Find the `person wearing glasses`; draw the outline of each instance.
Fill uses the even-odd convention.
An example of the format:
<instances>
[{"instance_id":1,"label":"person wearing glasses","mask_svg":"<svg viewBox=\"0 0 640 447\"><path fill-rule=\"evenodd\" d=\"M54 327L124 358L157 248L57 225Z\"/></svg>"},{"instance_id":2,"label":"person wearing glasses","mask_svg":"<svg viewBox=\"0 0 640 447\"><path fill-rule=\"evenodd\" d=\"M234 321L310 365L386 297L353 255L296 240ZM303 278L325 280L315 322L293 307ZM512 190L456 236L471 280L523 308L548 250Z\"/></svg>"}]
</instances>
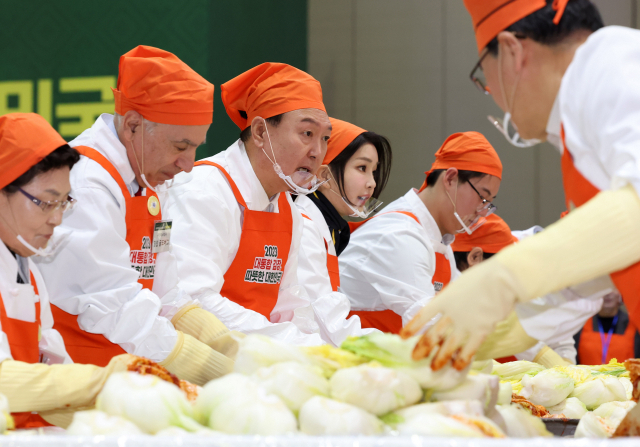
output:
<instances>
[{"instance_id":1,"label":"person wearing glasses","mask_svg":"<svg viewBox=\"0 0 640 447\"><path fill-rule=\"evenodd\" d=\"M456 234L462 232L470 233L483 224L486 217L497 208L490 202L495 199L501 183L502 165L497 153L484 136L476 132L463 132L449 136L435 155L435 159L420 190L413 189L381 210L379 214L362 224L351 236L349 244L339 257L340 277L340 290L349 298L353 315L360 316L363 328L372 327L382 331L396 333L427 303L451 281L459 275L451 246Z\"/></svg>"},{"instance_id":2,"label":"person wearing glasses","mask_svg":"<svg viewBox=\"0 0 640 447\"><path fill-rule=\"evenodd\" d=\"M71 185L80 203L62 224L62 229L74 233L51 261L40 261L39 266L51 292L55 327L63 336L73 361L104 366L114 357L126 352L158 362L181 379L201 385L232 370L234 361L225 354L230 331L211 313L201 308L200 303L179 287L176 261L172 248L171 229L174 223L167 216L164 208L167 190L176 174L193 169L197 147L203 143L212 120L214 86L171 53L157 48L140 45L121 56L117 86L114 90L115 114L101 114L92 126L69 143L81 153L81 159L71 172Z\"/></svg>"},{"instance_id":3,"label":"person wearing glasses","mask_svg":"<svg viewBox=\"0 0 640 447\"><path fill-rule=\"evenodd\" d=\"M70 195L69 171L79 160L79 153L70 147L45 119L35 113L12 113L0 117L0 162L3 168L0 177L0 393L6 396L16 429L50 425L37 412L52 420L56 411L91 406L110 372L126 370L129 355L115 357L105 369L92 365L73 364L60 333L53 328L53 321L47 288L37 267L31 259L34 255L47 256L53 253L62 239L53 231L60 225L64 213L74 207L75 201Z\"/></svg>"},{"instance_id":4,"label":"person wearing glasses","mask_svg":"<svg viewBox=\"0 0 640 447\"><path fill-rule=\"evenodd\" d=\"M481 63L471 78L505 113L505 121L497 123L510 142L525 147L546 140L559 148L568 215L538 234L502 251L464 274L459 280L425 307L401 334L407 337L417 333L438 314L442 318L424 333L413 354L417 358L433 355L432 367L439 369L452 362L457 369L465 368L487 335L508 320L516 303L527 302L539 296L587 281L613 282L623 297L632 322L637 326L640 322L640 174L640 82L640 31L616 26L604 27L597 8L589 0L464 0L473 22ZM507 126L510 120L517 128L517 132Z\"/></svg>"}]
</instances>

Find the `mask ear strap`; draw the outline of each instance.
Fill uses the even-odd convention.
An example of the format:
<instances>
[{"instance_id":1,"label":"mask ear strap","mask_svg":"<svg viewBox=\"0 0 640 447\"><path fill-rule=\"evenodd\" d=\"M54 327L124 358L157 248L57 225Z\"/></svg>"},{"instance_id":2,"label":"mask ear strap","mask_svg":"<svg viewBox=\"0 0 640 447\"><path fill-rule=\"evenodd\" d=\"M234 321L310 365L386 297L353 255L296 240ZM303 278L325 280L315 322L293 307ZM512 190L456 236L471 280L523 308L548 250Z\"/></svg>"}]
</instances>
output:
<instances>
[{"instance_id":1,"label":"mask ear strap","mask_svg":"<svg viewBox=\"0 0 640 447\"><path fill-rule=\"evenodd\" d=\"M264 145L262 149L264 151L263 152L267 157L272 164L277 165L277 163L275 155L273 148L272 142L271 142L267 124L266 119L263 118L264 126L265 124L265 129L273 157L273 160L269 157L264 148Z\"/></svg>"}]
</instances>

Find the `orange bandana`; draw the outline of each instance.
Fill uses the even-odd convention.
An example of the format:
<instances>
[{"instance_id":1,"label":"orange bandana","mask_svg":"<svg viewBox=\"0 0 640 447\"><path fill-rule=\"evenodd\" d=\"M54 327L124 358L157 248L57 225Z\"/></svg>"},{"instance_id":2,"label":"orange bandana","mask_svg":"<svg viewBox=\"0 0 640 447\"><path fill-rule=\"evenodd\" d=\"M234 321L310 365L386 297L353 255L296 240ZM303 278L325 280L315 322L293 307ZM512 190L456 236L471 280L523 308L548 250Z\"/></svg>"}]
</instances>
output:
<instances>
[{"instance_id":1,"label":"orange bandana","mask_svg":"<svg viewBox=\"0 0 640 447\"><path fill-rule=\"evenodd\" d=\"M117 88L113 89L115 100L115 112L123 116L128 110L135 110L150 122L175 125L207 125L212 123L213 111L214 86L193 70L172 53L153 47L141 45L120 57Z\"/></svg>"},{"instance_id":2,"label":"orange bandana","mask_svg":"<svg viewBox=\"0 0 640 447\"><path fill-rule=\"evenodd\" d=\"M507 28L521 19L546 6L547 2L544 0L464 0L465 5L472 18L479 54L485 48L490 41ZM554 18L553 23L557 25L560 21L569 0L554 0L552 7L557 12Z\"/></svg>"},{"instance_id":3,"label":"orange bandana","mask_svg":"<svg viewBox=\"0 0 640 447\"><path fill-rule=\"evenodd\" d=\"M0 165L2 169L0 173L0 189L7 186L56 149L67 143L51 126L43 117L34 113L12 113L0 117Z\"/></svg>"},{"instance_id":4,"label":"orange bandana","mask_svg":"<svg viewBox=\"0 0 640 447\"><path fill-rule=\"evenodd\" d=\"M518 242L517 238L513 236L509 227L504 220L495 214L488 215L484 224L477 229L469 236L467 233L457 234L454 241L451 246L454 252L469 252L475 247L480 247L484 253L496 253L508 246Z\"/></svg>"},{"instance_id":5,"label":"orange bandana","mask_svg":"<svg viewBox=\"0 0 640 447\"><path fill-rule=\"evenodd\" d=\"M327 165L333 161L351 142L361 134L367 131L350 123L338 119L330 118L332 127L331 136L327 144L327 151L322 164Z\"/></svg>"},{"instance_id":6,"label":"orange bandana","mask_svg":"<svg viewBox=\"0 0 640 447\"><path fill-rule=\"evenodd\" d=\"M264 63L249 70L221 85L221 97L228 115L241 130L246 129L255 117L259 116L265 119L291 111L308 108L319 109L326 112L323 102L320 83L310 75L292 66L281 63Z\"/></svg>"}]
</instances>

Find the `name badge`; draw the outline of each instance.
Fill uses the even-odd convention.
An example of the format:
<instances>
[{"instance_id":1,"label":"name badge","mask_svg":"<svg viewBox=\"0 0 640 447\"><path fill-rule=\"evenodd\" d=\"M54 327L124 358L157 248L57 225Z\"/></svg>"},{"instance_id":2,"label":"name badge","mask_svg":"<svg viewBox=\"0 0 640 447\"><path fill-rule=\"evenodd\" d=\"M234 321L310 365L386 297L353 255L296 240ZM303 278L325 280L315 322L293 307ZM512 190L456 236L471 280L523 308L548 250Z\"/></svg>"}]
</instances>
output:
<instances>
[{"instance_id":1,"label":"name badge","mask_svg":"<svg viewBox=\"0 0 640 447\"><path fill-rule=\"evenodd\" d=\"M160 220L154 222L154 227L152 249L152 253L157 253L162 252L169 251L171 246L170 243L170 237L172 225L172 220Z\"/></svg>"}]
</instances>

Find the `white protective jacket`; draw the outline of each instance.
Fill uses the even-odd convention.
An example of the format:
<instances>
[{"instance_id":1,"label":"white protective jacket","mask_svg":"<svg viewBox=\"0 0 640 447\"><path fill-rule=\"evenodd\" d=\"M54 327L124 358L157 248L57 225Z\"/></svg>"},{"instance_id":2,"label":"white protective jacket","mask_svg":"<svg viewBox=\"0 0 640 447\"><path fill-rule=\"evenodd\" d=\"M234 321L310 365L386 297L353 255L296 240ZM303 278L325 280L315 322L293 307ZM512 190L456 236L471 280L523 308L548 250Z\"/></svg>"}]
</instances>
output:
<instances>
[{"instance_id":1,"label":"white protective jacket","mask_svg":"<svg viewBox=\"0 0 640 447\"><path fill-rule=\"evenodd\" d=\"M72 195L78 201L73 210L66 214L60 228L71 234L52 257L37 261L50 292L52 303L68 313L77 315L80 328L91 333L104 335L108 340L119 345L129 353L149 358L154 361L163 361L169 354L177 342L177 333L169 319L182 307L195 302L177 287L177 267L172 251L157 253L153 291L144 288L137 282L139 273L131 267L129 246L126 241L125 202L121 189L111 175L96 162L84 156L71 170ZM71 147L83 145L96 149L115 166L133 196L139 189L124 147L118 138L113 122L113 115L102 114L93 125L70 143ZM164 220L166 215L164 207L165 196L160 187L158 191Z\"/></svg>"},{"instance_id":2,"label":"white protective jacket","mask_svg":"<svg viewBox=\"0 0 640 447\"><path fill-rule=\"evenodd\" d=\"M42 363L53 364L63 363L68 364L73 362L66 350L62 337L57 330L53 329L53 319L50 307L48 292L41 274L30 258L26 260L28 265L24 267L29 270L36 282L38 294L35 293L34 285L30 283L32 277L26 272L22 277L27 276L28 283L22 284L17 282L18 270L18 263L15 257L0 240L0 293L7 317L27 322L36 322L36 303L40 302L40 315L41 337L39 343L39 347ZM13 359L7 337L0 327L0 362L9 359Z\"/></svg>"},{"instance_id":3,"label":"white protective jacket","mask_svg":"<svg viewBox=\"0 0 640 447\"><path fill-rule=\"evenodd\" d=\"M303 219L303 230L299 254L298 279L315 306L326 308L325 313L333 316L330 321L334 322L332 333L323 334L324 339L329 337L334 344L338 345L348 336L360 336L376 331L375 329L362 329L359 316L355 315L346 320L351 308L349 300L341 291L333 292L327 268L327 249L330 255L336 256L336 252L328 225L320 209L306 196L298 196L295 203L301 213L309 217Z\"/></svg>"},{"instance_id":4,"label":"white protective jacket","mask_svg":"<svg viewBox=\"0 0 640 447\"><path fill-rule=\"evenodd\" d=\"M174 219L172 241L178 260L180 287L199 300L204 308L214 314L230 329L248 333L259 333L299 345L317 345L326 342L337 344L353 331L353 322L344 320L348 311L342 302L342 295L329 292L315 299L311 298L300 285L298 274L298 255L303 228L303 218L287 192L287 197L292 209L293 229L292 240L280 287L277 303L268 319L261 314L238 304L220 294L224 283L224 275L235 258L242 233L243 209L236 200L227 180L220 170L211 166L195 167L190 174L179 174L170 192L166 210ZM279 193L269 199L252 167L243 144L239 139L226 150L207 159L224 167L237 186L249 209L256 211L278 212Z\"/></svg>"},{"instance_id":5,"label":"white protective jacket","mask_svg":"<svg viewBox=\"0 0 640 447\"><path fill-rule=\"evenodd\" d=\"M339 257L341 284L340 290L350 299L352 310L377 311L389 309L401 316L403 325L407 323L436 293L432 280L435 273L436 263L436 252L443 254L450 264L452 281L459 276L452 250L450 246L454 239L453 235L442 235L435 221L418 195L417 190L412 189L402 197L389 204L378 215L351 234L349 244ZM409 216L391 211L406 211L414 214L419 219L419 223Z\"/></svg>"}]
</instances>

